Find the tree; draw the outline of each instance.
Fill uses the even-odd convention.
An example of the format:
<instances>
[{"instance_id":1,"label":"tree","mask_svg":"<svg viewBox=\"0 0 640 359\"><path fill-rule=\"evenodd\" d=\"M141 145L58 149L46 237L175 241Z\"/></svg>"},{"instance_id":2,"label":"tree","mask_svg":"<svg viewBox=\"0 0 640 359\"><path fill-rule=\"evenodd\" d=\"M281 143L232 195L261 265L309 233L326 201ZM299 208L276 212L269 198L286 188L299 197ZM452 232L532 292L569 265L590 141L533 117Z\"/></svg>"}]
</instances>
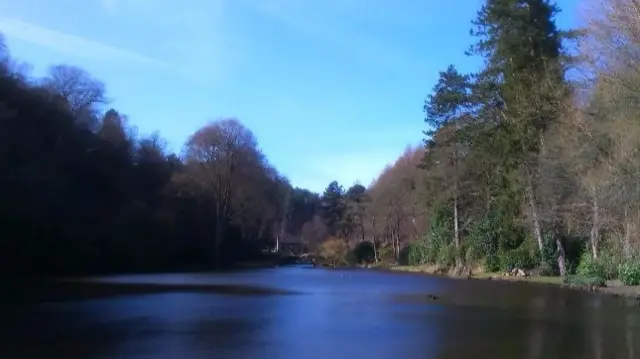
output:
<instances>
[{"instance_id":1,"label":"tree","mask_svg":"<svg viewBox=\"0 0 640 359\"><path fill-rule=\"evenodd\" d=\"M331 237L321 244L320 256L328 262L333 267L343 264L346 260L346 256L348 252L348 247L346 243L343 239Z\"/></svg>"},{"instance_id":2,"label":"tree","mask_svg":"<svg viewBox=\"0 0 640 359\"><path fill-rule=\"evenodd\" d=\"M369 191L372 202L370 208L370 225L373 241L377 246L379 242L382 248L390 242L393 252L393 259L398 260L403 245L415 238L426 229L423 206L425 200L419 190L424 179L418 165L424 156L423 148L416 148L408 147L396 162L386 167L370 187Z\"/></svg>"},{"instance_id":3,"label":"tree","mask_svg":"<svg viewBox=\"0 0 640 359\"><path fill-rule=\"evenodd\" d=\"M331 234L335 236L340 236L344 235L345 225L345 217L346 205L344 191L343 187L335 180L328 185L323 194L321 199L322 213L322 217Z\"/></svg>"},{"instance_id":4,"label":"tree","mask_svg":"<svg viewBox=\"0 0 640 359\"><path fill-rule=\"evenodd\" d=\"M536 191L537 159L543 143L543 137L550 124L557 120L561 112L561 105L568 94L564 79L564 70L562 43L563 34L555 27L554 16L560 10L548 0L488 0L479 12L474 35L480 40L471 48L471 52L485 57L486 67L477 77L476 97L497 108L498 117L492 142L501 147L494 152L501 154L498 181L504 195L499 203L503 211L513 211L520 207L520 202L526 197L530 204L533 232L541 252L544 244ZM562 243L558 242L558 261L562 262L561 269L564 274L564 256Z\"/></svg>"},{"instance_id":5,"label":"tree","mask_svg":"<svg viewBox=\"0 0 640 359\"><path fill-rule=\"evenodd\" d=\"M99 111L101 106L107 104L106 92L104 84L90 76L87 72L77 67L65 65L56 65L49 68L48 76L43 79L41 83L44 88L63 97L74 116L83 124L91 126L97 111Z\"/></svg>"},{"instance_id":6,"label":"tree","mask_svg":"<svg viewBox=\"0 0 640 359\"><path fill-rule=\"evenodd\" d=\"M316 215L309 221L305 222L301 229L301 233L302 241L309 251L313 252L317 252L321 251L321 246L324 241L329 237L329 230L320 216Z\"/></svg>"},{"instance_id":7,"label":"tree","mask_svg":"<svg viewBox=\"0 0 640 359\"><path fill-rule=\"evenodd\" d=\"M425 132L427 138L425 142L429 150L425 154L423 167L432 173L437 173L436 179L447 194L444 196L452 198L454 236L453 240L456 250L460 251L460 231L459 214L460 186L460 166L461 158L464 152L459 133L469 120L470 90L469 78L459 73L451 64L445 72L440 72L440 77L431 94L426 101L424 108L426 115L425 122L431 128Z\"/></svg>"},{"instance_id":8,"label":"tree","mask_svg":"<svg viewBox=\"0 0 640 359\"><path fill-rule=\"evenodd\" d=\"M304 224L312 220L316 214L318 214L320 210L320 197L318 194L302 188L293 188L288 198L289 202L288 204L287 231L294 235L300 234Z\"/></svg>"},{"instance_id":9,"label":"tree","mask_svg":"<svg viewBox=\"0 0 640 359\"><path fill-rule=\"evenodd\" d=\"M221 246L226 230L225 225L229 218L232 193L232 184L240 168L254 160L257 155L257 145L256 140L252 132L246 128L237 119L223 119L209 124L194 133L189 139L185 147L185 155L188 164L192 166L201 185L210 196L214 204L215 222L215 237L213 250L216 257L216 263L220 264Z\"/></svg>"},{"instance_id":10,"label":"tree","mask_svg":"<svg viewBox=\"0 0 640 359\"><path fill-rule=\"evenodd\" d=\"M348 231L351 237L357 238L360 242L364 242L366 238L366 233L365 226L368 208L370 204L371 200L366 188L360 184L355 184L347 190L345 195L346 199L346 213L345 215L347 223Z\"/></svg>"},{"instance_id":11,"label":"tree","mask_svg":"<svg viewBox=\"0 0 640 359\"><path fill-rule=\"evenodd\" d=\"M319 196L298 189L306 196L300 205L301 214L291 213L285 194L295 192L286 178L270 165L257 146L257 141L250 130L233 118L213 122L196 131L185 144L184 159L167 152L165 143L159 135L140 136L117 109L101 110L105 102L103 85L81 69L65 66L54 67L46 78L35 79L18 72L15 61L3 47L0 77L0 197L0 266L5 273L53 276L122 271L174 270L192 266L218 267L264 256L263 249L274 241L286 216L305 222L315 216ZM84 126L87 116L92 119L92 126Z\"/></svg>"}]
</instances>

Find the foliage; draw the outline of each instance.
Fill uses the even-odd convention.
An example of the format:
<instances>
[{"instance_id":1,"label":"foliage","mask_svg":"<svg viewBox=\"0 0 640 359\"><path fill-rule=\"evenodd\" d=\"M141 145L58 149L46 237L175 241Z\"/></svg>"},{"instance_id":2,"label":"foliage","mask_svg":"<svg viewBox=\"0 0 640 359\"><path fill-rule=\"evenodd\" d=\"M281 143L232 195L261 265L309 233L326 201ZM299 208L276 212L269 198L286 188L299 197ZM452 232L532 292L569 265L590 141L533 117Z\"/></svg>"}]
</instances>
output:
<instances>
[{"instance_id":1,"label":"foliage","mask_svg":"<svg viewBox=\"0 0 640 359\"><path fill-rule=\"evenodd\" d=\"M375 253L373 245L371 242L359 242L354 249L350 251L350 255L353 260L356 264L365 263L373 263L375 260Z\"/></svg>"},{"instance_id":2,"label":"foliage","mask_svg":"<svg viewBox=\"0 0 640 359\"><path fill-rule=\"evenodd\" d=\"M325 190L322 196L321 202L322 208L322 215L326 225L331 235L339 235L343 234L346 207L344 188L334 180Z\"/></svg>"},{"instance_id":3,"label":"foliage","mask_svg":"<svg viewBox=\"0 0 640 359\"><path fill-rule=\"evenodd\" d=\"M485 271L490 272L497 272L501 270L501 262L499 256L493 253L488 255L484 258L484 262L483 264Z\"/></svg>"},{"instance_id":4,"label":"foliage","mask_svg":"<svg viewBox=\"0 0 640 359\"><path fill-rule=\"evenodd\" d=\"M456 263L456 259L458 254L457 249L453 243L443 245L439 247L437 254L436 262L439 266L444 267L453 267Z\"/></svg>"},{"instance_id":5,"label":"foliage","mask_svg":"<svg viewBox=\"0 0 640 359\"><path fill-rule=\"evenodd\" d=\"M557 253L556 245L553 237L550 233L546 233L544 237L544 241L543 248L540 254L540 266L541 272L543 272L547 275L555 275L559 274L558 262L556 257Z\"/></svg>"},{"instance_id":6,"label":"foliage","mask_svg":"<svg viewBox=\"0 0 640 359\"><path fill-rule=\"evenodd\" d=\"M624 261L620 264L619 269L619 278L623 284L628 285L640 285L640 260L635 258L633 259Z\"/></svg>"},{"instance_id":7,"label":"foliage","mask_svg":"<svg viewBox=\"0 0 640 359\"><path fill-rule=\"evenodd\" d=\"M499 253L500 266L502 270L509 271L516 268L523 269L531 269L537 267L540 262L539 259L538 253L529 246L524 244L517 248L507 250Z\"/></svg>"},{"instance_id":8,"label":"foliage","mask_svg":"<svg viewBox=\"0 0 640 359\"><path fill-rule=\"evenodd\" d=\"M332 266L338 266L346 263L347 256L349 252L347 245L344 239L334 237L330 237L322 243L319 255L325 261Z\"/></svg>"},{"instance_id":9,"label":"foliage","mask_svg":"<svg viewBox=\"0 0 640 359\"><path fill-rule=\"evenodd\" d=\"M469 259L478 260L484 257L497 252L499 241L498 232L499 234L499 223L497 220L497 215L495 211L490 211L485 215L471 222L467 237L465 239Z\"/></svg>"},{"instance_id":10,"label":"foliage","mask_svg":"<svg viewBox=\"0 0 640 359\"><path fill-rule=\"evenodd\" d=\"M614 277L635 284L638 270L631 254L640 230L640 152L640 109L640 55L640 19L623 15L639 10L629 1L604 0L602 10L590 16L584 38L578 38L583 57L571 58L563 46L569 33L558 30L554 18L560 8L548 0L485 0L473 23L475 42L468 54L482 57L484 66L475 73L460 73L453 64L444 69L422 105L425 116L424 146L407 148L397 160L387 166L369 187L355 183L348 188L333 180L321 195L293 186L266 160L253 133L235 118L213 121L194 132L183 146L182 157L167 152L159 136L140 137L128 123L127 115L110 108L105 86L83 70L68 66L53 66L43 79L29 79L14 70L3 43L0 47L0 174L4 182L0 192L0 242L0 268L6 271L67 272L148 269L189 265L226 265L259 255L278 239L299 238L308 250L324 255L333 265L372 260L418 264L483 264L488 271L538 267L544 274L579 274L568 280L601 282ZM584 68L587 81L569 81L568 72L574 64Z\"/></svg>"},{"instance_id":11,"label":"foliage","mask_svg":"<svg viewBox=\"0 0 640 359\"><path fill-rule=\"evenodd\" d=\"M601 277L590 277L579 275L568 275L563 278L563 283L576 286L594 286L601 287L605 285L605 280Z\"/></svg>"},{"instance_id":12,"label":"foliage","mask_svg":"<svg viewBox=\"0 0 640 359\"><path fill-rule=\"evenodd\" d=\"M393 246L387 245L388 246L381 247L379 250L379 259L385 262L394 262L395 256L395 249Z\"/></svg>"},{"instance_id":13,"label":"foliage","mask_svg":"<svg viewBox=\"0 0 640 359\"><path fill-rule=\"evenodd\" d=\"M425 264L430 262L428 244L422 240L418 240L411 243L407 246L407 265L413 265L415 266Z\"/></svg>"},{"instance_id":14,"label":"foliage","mask_svg":"<svg viewBox=\"0 0 640 359\"><path fill-rule=\"evenodd\" d=\"M556 276L559 274L556 268L552 267L549 263L543 262L542 262L539 267L539 275L542 276Z\"/></svg>"},{"instance_id":15,"label":"foliage","mask_svg":"<svg viewBox=\"0 0 640 359\"><path fill-rule=\"evenodd\" d=\"M619 253L615 248L605 246L596 259L594 259L592 253L586 249L581 256L576 269L576 273L581 276L602 278L604 281L618 278L619 274L619 265L625 262L624 258Z\"/></svg>"},{"instance_id":16,"label":"foliage","mask_svg":"<svg viewBox=\"0 0 640 359\"><path fill-rule=\"evenodd\" d=\"M5 273L51 275L122 271L150 271L192 267L215 268L262 257L265 247L271 247L276 236L282 233L282 221L288 206L285 202L286 194L292 191L290 184L265 159L252 132L236 119L230 118L210 122L189 136L181 158L166 151L164 142L158 135L138 136L124 114L106 106L109 102L104 85L82 69L64 65L54 65L43 79L31 79L14 73L7 58L0 66L0 174L3 181L0 191L0 268Z\"/></svg>"},{"instance_id":17,"label":"foliage","mask_svg":"<svg viewBox=\"0 0 640 359\"><path fill-rule=\"evenodd\" d=\"M600 261L592 257L591 253L585 252L582 256L576 271L576 275L577 274L584 277L594 277L601 278L607 280L604 267Z\"/></svg>"}]
</instances>

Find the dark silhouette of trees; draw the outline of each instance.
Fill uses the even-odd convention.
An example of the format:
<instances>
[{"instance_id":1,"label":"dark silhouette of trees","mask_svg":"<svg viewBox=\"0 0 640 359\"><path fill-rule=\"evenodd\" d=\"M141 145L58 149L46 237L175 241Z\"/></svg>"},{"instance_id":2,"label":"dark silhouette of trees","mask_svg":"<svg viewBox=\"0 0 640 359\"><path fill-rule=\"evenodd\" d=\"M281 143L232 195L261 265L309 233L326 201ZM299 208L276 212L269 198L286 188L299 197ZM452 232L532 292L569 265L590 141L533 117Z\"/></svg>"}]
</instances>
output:
<instances>
[{"instance_id":1,"label":"dark silhouette of trees","mask_svg":"<svg viewBox=\"0 0 640 359\"><path fill-rule=\"evenodd\" d=\"M286 193L294 192L293 231L301 232L303 223L315 215L317 196L292 187L269 163L259 149L254 135L236 119L223 119L211 122L194 133L186 142L182 156L167 153L164 142L157 134L141 137L128 125L126 116L113 109L102 109L107 102L105 86L81 69L64 65L52 67L44 79L27 79L16 71L6 48L2 45L0 80L0 221L0 268L3 273L44 274L48 275L116 271L145 271L199 267L210 268L231 265L239 261L260 258L264 249L272 245L286 212Z\"/></svg>"}]
</instances>

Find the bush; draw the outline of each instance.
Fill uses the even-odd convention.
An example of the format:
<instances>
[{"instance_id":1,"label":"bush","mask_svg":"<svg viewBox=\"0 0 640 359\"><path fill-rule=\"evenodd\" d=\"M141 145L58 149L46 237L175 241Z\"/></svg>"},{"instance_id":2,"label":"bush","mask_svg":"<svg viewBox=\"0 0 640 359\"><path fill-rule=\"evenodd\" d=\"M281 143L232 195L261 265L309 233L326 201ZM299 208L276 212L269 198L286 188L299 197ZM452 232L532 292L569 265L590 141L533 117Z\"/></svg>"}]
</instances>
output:
<instances>
[{"instance_id":1,"label":"bush","mask_svg":"<svg viewBox=\"0 0 640 359\"><path fill-rule=\"evenodd\" d=\"M369 242L359 242L356 246L350 253L349 258L350 262L358 264L363 263L373 263L375 260L375 253L373 243Z\"/></svg>"},{"instance_id":2,"label":"bush","mask_svg":"<svg viewBox=\"0 0 640 359\"><path fill-rule=\"evenodd\" d=\"M395 253L395 249L393 246L390 245L379 248L378 252L379 256L379 259L384 262L395 262L396 258Z\"/></svg>"},{"instance_id":3,"label":"bush","mask_svg":"<svg viewBox=\"0 0 640 359\"><path fill-rule=\"evenodd\" d=\"M330 265L335 266L341 265L345 263L349 253L347 245L345 241L341 238L331 237L322 243L321 247L320 256L323 260L329 263Z\"/></svg>"},{"instance_id":4,"label":"bush","mask_svg":"<svg viewBox=\"0 0 640 359\"><path fill-rule=\"evenodd\" d=\"M605 280L609 280L617 278L619 274L619 263L623 262L621 253L612 248L605 248L599 253L598 260L601 264L603 268L603 274Z\"/></svg>"},{"instance_id":5,"label":"bush","mask_svg":"<svg viewBox=\"0 0 640 359\"><path fill-rule=\"evenodd\" d=\"M623 284L628 285L640 285L640 263L637 259L633 259L624 262L619 265L618 275Z\"/></svg>"},{"instance_id":6,"label":"bush","mask_svg":"<svg viewBox=\"0 0 640 359\"><path fill-rule=\"evenodd\" d=\"M540 265L539 270L539 275L542 276L554 276L558 275L558 270L549 264L545 262L544 262Z\"/></svg>"},{"instance_id":7,"label":"bush","mask_svg":"<svg viewBox=\"0 0 640 359\"><path fill-rule=\"evenodd\" d=\"M500 271L501 268L500 261L499 257L495 254L490 254L484 258L484 267L485 271L490 272L495 272Z\"/></svg>"},{"instance_id":8,"label":"bush","mask_svg":"<svg viewBox=\"0 0 640 359\"><path fill-rule=\"evenodd\" d=\"M456 258L457 252L455 246L452 244L451 244L440 247L437 256L437 261L436 259L437 264L443 267L451 267L455 266L456 262Z\"/></svg>"},{"instance_id":9,"label":"bush","mask_svg":"<svg viewBox=\"0 0 640 359\"><path fill-rule=\"evenodd\" d=\"M589 250L585 250L581 255L580 260L576 269L576 273L581 276L590 277L596 277L601 278L606 281L616 278L619 274L619 270L620 256L616 254L614 250L610 249L605 249L600 252L599 258L595 259L593 258L592 254Z\"/></svg>"},{"instance_id":10,"label":"bush","mask_svg":"<svg viewBox=\"0 0 640 359\"><path fill-rule=\"evenodd\" d=\"M411 243L406 247L407 249L407 262L406 264L415 266L425 264L429 262L429 248L427 243L423 240L418 240Z\"/></svg>"},{"instance_id":11,"label":"bush","mask_svg":"<svg viewBox=\"0 0 640 359\"><path fill-rule=\"evenodd\" d=\"M601 278L604 280L606 280L605 268L599 260L593 258L591 253L589 251L585 251L582 255L579 262L576 272L578 276L593 278Z\"/></svg>"},{"instance_id":12,"label":"bush","mask_svg":"<svg viewBox=\"0 0 640 359\"><path fill-rule=\"evenodd\" d=\"M530 269L535 268L539 263L538 255L527 246L523 244L520 247L500 253L500 269L507 271L511 270L515 268L526 269Z\"/></svg>"},{"instance_id":13,"label":"bush","mask_svg":"<svg viewBox=\"0 0 640 359\"><path fill-rule=\"evenodd\" d=\"M484 256L476 247L472 246L463 246L462 249L462 253L464 253L464 257L465 263L469 264L473 264L478 262L479 261L484 258Z\"/></svg>"},{"instance_id":14,"label":"bush","mask_svg":"<svg viewBox=\"0 0 640 359\"><path fill-rule=\"evenodd\" d=\"M497 252L499 238L498 235L499 230L498 229L499 224L497 221L495 211L490 211L488 214L482 217L473 219L470 226L468 234L465 239L464 242L467 249L466 256L468 261L474 261L479 260Z\"/></svg>"},{"instance_id":15,"label":"bush","mask_svg":"<svg viewBox=\"0 0 640 359\"><path fill-rule=\"evenodd\" d=\"M605 280L601 277L588 277L581 275L567 275L563 280L564 284L567 284L577 286L596 286L601 287L605 285Z\"/></svg>"},{"instance_id":16,"label":"bush","mask_svg":"<svg viewBox=\"0 0 640 359\"><path fill-rule=\"evenodd\" d=\"M541 254L540 267L543 268L548 269L550 273L557 274L559 273L559 269L557 259L557 254L555 240L551 233L546 233L544 237L544 241L542 250Z\"/></svg>"}]
</instances>

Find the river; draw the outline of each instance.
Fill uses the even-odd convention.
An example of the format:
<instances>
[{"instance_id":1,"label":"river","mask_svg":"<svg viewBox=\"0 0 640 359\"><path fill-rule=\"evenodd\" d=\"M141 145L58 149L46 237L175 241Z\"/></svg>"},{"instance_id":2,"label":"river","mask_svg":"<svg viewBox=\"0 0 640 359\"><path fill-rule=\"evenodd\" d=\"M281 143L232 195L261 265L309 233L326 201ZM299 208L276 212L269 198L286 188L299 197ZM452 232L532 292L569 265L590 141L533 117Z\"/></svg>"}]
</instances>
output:
<instances>
[{"instance_id":1,"label":"river","mask_svg":"<svg viewBox=\"0 0 640 359\"><path fill-rule=\"evenodd\" d=\"M610 297L540 285L452 279L366 270L334 270L288 267L227 273L167 274L118 276L94 279L115 288L120 284L139 285L161 284L175 286L145 293L121 291L114 295L102 295L45 302L16 309L3 308L0 344L0 358L93 359L199 359L204 358L227 359L316 359L434 358L451 359L465 358L520 359L580 358L625 359L640 357L640 308ZM256 287L275 290L233 290Z\"/></svg>"}]
</instances>

